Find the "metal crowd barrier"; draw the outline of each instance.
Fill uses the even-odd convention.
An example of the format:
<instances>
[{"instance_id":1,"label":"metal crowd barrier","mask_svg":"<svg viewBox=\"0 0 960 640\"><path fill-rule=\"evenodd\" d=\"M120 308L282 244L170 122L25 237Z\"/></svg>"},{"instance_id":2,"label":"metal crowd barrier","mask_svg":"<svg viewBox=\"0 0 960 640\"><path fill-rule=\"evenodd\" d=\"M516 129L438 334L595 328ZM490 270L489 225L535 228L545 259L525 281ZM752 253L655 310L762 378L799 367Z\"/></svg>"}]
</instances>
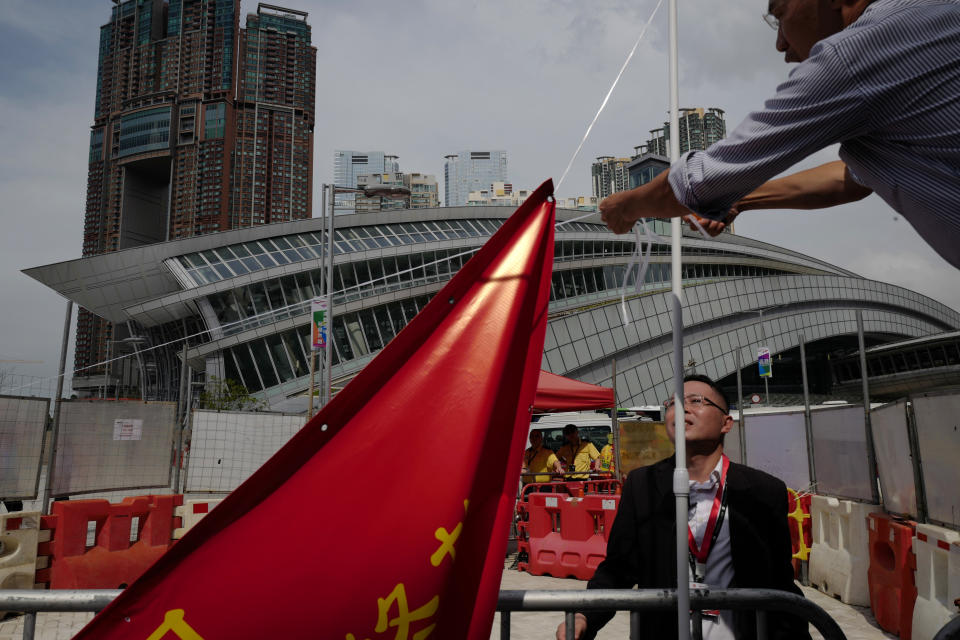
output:
<instances>
[{"instance_id":1,"label":"metal crowd barrier","mask_svg":"<svg viewBox=\"0 0 960 640\"><path fill-rule=\"evenodd\" d=\"M573 640L574 612L599 611L630 611L630 640L638 640L641 636L639 612L676 608L677 598L675 590L594 590L584 591L510 590L500 591L497 609L501 614L500 639L510 640L511 612L553 611L566 612L567 640ZM819 606L800 596L783 591L759 589L732 589L728 590L693 590L690 597L691 607L698 609L756 610L758 639L766 638L766 612L771 610L792 613L814 625L825 640L846 640L845 635L835 621ZM99 612L120 594L121 590L0 590L0 610L26 612L22 639L34 640L37 612ZM948 623L939 631L934 640L957 640L960 636L960 616ZM698 629L694 629L694 637L701 637Z\"/></svg>"},{"instance_id":2,"label":"metal crowd barrier","mask_svg":"<svg viewBox=\"0 0 960 640\"><path fill-rule=\"evenodd\" d=\"M954 618L938 631L933 640L960 640L960 616Z\"/></svg>"},{"instance_id":3,"label":"metal crowd barrier","mask_svg":"<svg viewBox=\"0 0 960 640\"><path fill-rule=\"evenodd\" d=\"M516 611L564 611L566 616L567 640L574 640L574 612L630 611L630 640L641 639L640 616L641 611L676 609L677 603L676 589L612 590L597 589L585 591L555 590L526 591L516 590L501 591L497 607L501 615L500 640L510 640L510 613ZM847 640L837 623L822 608L803 597L783 591L764 589L692 590L690 596L691 607L700 610L756 610L758 640L767 638L766 611L776 611L791 613L814 625L825 640ZM693 638L701 638L700 619L695 615L696 627L693 631Z\"/></svg>"},{"instance_id":4,"label":"metal crowd barrier","mask_svg":"<svg viewBox=\"0 0 960 640\"><path fill-rule=\"evenodd\" d=\"M98 612L103 609L114 599L120 595L121 590L0 590L0 610L5 611L25 612L22 639L34 640L36 626L36 613L41 612Z\"/></svg>"}]
</instances>

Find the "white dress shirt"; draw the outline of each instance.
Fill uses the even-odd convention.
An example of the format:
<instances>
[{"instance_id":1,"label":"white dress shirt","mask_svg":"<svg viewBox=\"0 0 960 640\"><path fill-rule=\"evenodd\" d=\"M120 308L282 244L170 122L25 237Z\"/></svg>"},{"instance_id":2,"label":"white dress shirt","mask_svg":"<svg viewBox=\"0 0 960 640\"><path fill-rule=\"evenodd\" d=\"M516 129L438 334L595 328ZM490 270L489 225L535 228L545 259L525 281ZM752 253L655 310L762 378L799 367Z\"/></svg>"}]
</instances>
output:
<instances>
[{"instance_id":1,"label":"white dress shirt","mask_svg":"<svg viewBox=\"0 0 960 640\"><path fill-rule=\"evenodd\" d=\"M722 457L705 482L690 481L688 523L698 547L702 547L704 536L717 492L722 471L723 457ZM719 589L728 588L734 576L730 541L729 518L729 504L716 542L710 549L706 564L704 582L711 587ZM734 640L732 611L724 610L716 621L704 618L702 627L704 640ZM693 573L688 569L689 579L693 581Z\"/></svg>"}]
</instances>

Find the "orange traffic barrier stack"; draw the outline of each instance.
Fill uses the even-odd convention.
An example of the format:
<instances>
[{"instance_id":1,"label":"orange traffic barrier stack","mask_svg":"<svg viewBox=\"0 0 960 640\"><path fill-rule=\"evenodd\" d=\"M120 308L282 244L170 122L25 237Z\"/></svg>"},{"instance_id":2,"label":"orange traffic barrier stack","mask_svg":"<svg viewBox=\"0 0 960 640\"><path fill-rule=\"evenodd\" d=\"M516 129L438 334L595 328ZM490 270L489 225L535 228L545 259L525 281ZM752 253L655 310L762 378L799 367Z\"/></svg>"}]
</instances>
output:
<instances>
[{"instance_id":1,"label":"orange traffic barrier stack","mask_svg":"<svg viewBox=\"0 0 960 640\"><path fill-rule=\"evenodd\" d=\"M51 589L117 589L129 585L166 551L172 544L171 536L174 525L174 508L182 503L183 495L128 497L116 505L104 500L60 501L53 503L53 515L44 518L41 527L52 531L50 542L41 543L39 552L49 557L49 568L38 571L37 583L48 583ZM91 522L95 527L92 544L88 546L88 532Z\"/></svg>"},{"instance_id":2,"label":"orange traffic barrier stack","mask_svg":"<svg viewBox=\"0 0 960 640\"><path fill-rule=\"evenodd\" d=\"M518 548L526 553L526 561L518 563L519 568L534 575L548 575L556 577L572 577L583 580L590 579L601 561L605 558L607 540L619 504L620 496L615 494L585 495L581 497L535 493L530 495L526 508L529 518L525 526L526 539L518 543Z\"/></svg>"},{"instance_id":3,"label":"orange traffic barrier stack","mask_svg":"<svg viewBox=\"0 0 960 640\"><path fill-rule=\"evenodd\" d=\"M885 513L870 513L868 517L870 558L868 576L871 608L878 623L884 630L897 634L904 640L910 640L912 633L912 622L914 607L918 593L915 582L916 558L911 548L916 526L915 522L898 520Z\"/></svg>"}]
</instances>

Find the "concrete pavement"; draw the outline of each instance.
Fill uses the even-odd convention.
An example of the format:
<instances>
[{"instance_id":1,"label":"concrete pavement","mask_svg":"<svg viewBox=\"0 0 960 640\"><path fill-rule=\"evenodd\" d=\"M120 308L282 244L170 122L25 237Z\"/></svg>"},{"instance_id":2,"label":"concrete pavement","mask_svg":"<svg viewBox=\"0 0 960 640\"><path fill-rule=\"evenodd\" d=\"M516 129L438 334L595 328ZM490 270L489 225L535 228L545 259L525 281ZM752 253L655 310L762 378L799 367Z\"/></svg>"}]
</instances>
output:
<instances>
[{"instance_id":1,"label":"concrete pavement","mask_svg":"<svg viewBox=\"0 0 960 640\"><path fill-rule=\"evenodd\" d=\"M803 588L805 595L821 607L838 622L849 640L875 640L897 637L879 630L869 608L851 607L810 588ZM563 617L562 613L514 613L511 617L511 640L550 640L555 637L555 630ZM37 640L70 640L94 615L89 613L39 613L36 636ZM587 583L577 580L535 576L511 569L504 569L500 589L510 590L583 589ZM629 617L624 613L619 613L598 635L598 640L623 640L629 637ZM0 640L18 640L22 637L23 617L0 623ZM496 614L490 640L500 640L500 615ZM813 640L820 640L821 636L813 630L812 634Z\"/></svg>"}]
</instances>

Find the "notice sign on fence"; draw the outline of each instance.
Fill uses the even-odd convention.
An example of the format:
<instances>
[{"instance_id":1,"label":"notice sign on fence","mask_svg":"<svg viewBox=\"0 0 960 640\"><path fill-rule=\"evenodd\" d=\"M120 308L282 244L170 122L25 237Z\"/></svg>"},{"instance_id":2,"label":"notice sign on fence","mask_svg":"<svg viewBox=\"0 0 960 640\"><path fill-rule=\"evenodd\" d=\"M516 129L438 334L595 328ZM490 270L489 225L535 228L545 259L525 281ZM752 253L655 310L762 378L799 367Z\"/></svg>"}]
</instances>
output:
<instances>
[{"instance_id":1,"label":"notice sign on fence","mask_svg":"<svg viewBox=\"0 0 960 640\"><path fill-rule=\"evenodd\" d=\"M312 319L311 323L312 327L312 344L314 349L322 349L326 347L327 337L327 330L328 310L329 306L327 297L320 297L312 299L311 303Z\"/></svg>"},{"instance_id":2,"label":"notice sign on fence","mask_svg":"<svg viewBox=\"0 0 960 640\"><path fill-rule=\"evenodd\" d=\"M134 440L138 441L142 439L143 423L142 419L115 419L114 423L113 440Z\"/></svg>"},{"instance_id":3,"label":"notice sign on fence","mask_svg":"<svg viewBox=\"0 0 960 640\"><path fill-rule=\"evenodd\" d=\"M760 377L768 377L772 378L772 364L770 352L767 347L761 347L758 351L758 359L759 373Z\"/></svg>"}]
</instances>

